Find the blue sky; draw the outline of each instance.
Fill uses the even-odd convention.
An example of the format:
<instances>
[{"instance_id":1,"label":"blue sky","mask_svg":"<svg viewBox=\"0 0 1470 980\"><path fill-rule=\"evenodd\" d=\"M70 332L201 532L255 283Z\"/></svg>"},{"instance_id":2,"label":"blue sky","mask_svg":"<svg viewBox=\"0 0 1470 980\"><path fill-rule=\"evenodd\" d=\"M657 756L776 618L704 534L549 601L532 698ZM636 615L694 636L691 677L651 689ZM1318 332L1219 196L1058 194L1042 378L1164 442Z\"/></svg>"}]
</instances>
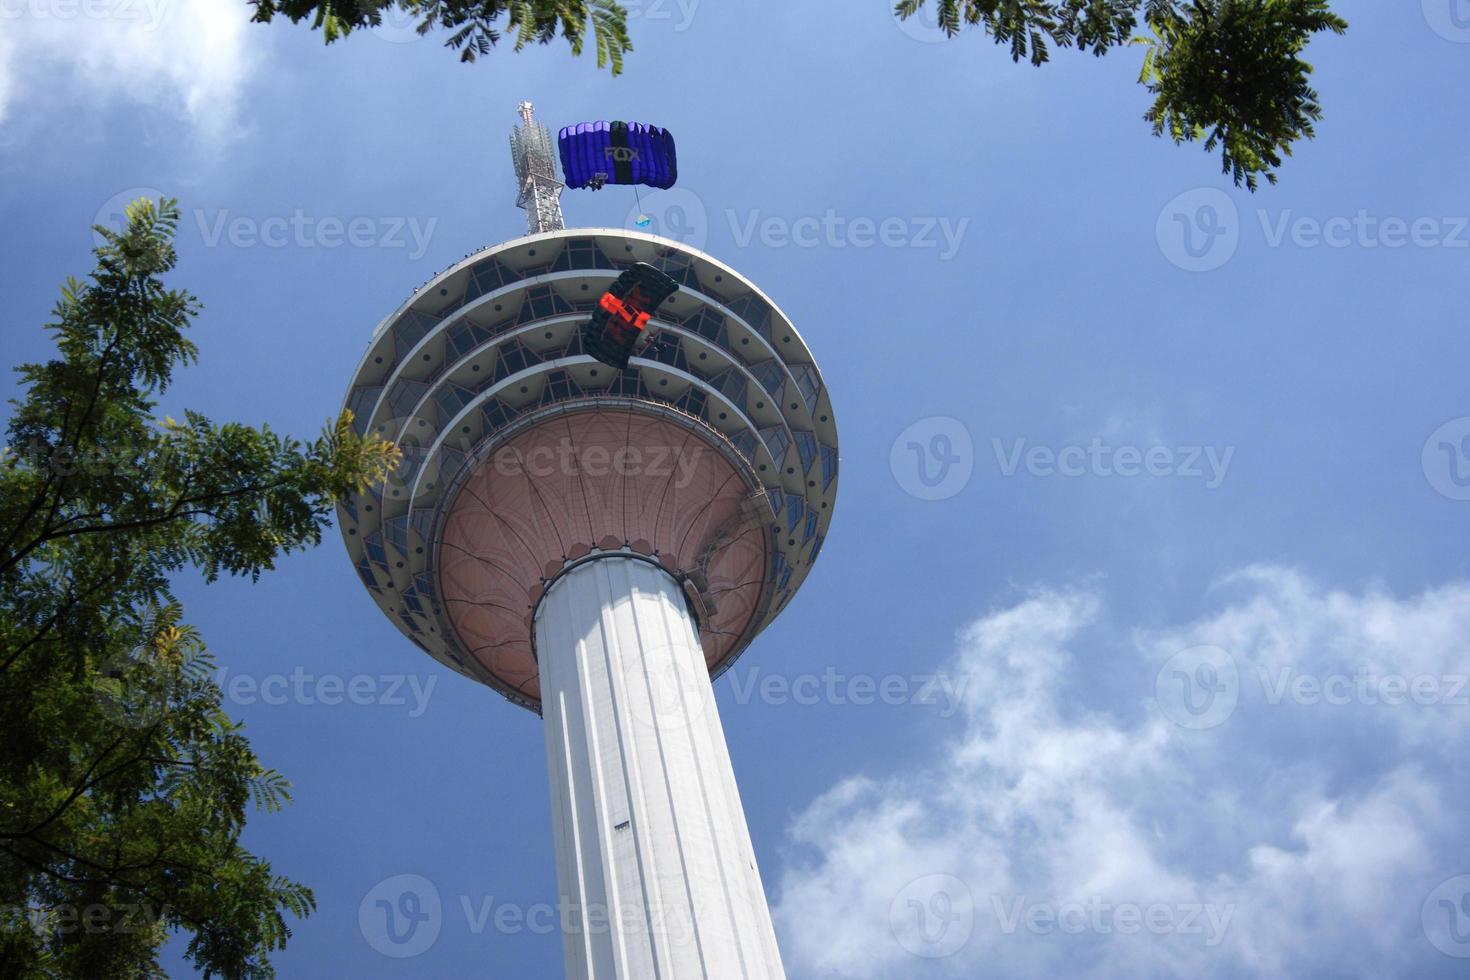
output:
<instances>
[{"instance_id":1,"label":"blue sky","mask_svg":"<svg viewBox=\"0 0 1470 980\"><path fill-rule=\"evenodd\" d=\"M522 233L505 138L525 97L550 127L585 119L632 118L669 126L680 140L680 186L643 204L659 223L754 278L803 331L832 391L842 443L842 490L823 558L797 598L716 689L789 973L794 978L1034 976L1463 976L1470 947L1470 861L1463 848L1470 688L1470 398L1464 383L1470 279L1470 133L1462 124L1470 13L1464 0L1336 4L1353 29L1310 48L1327 117L1269 187L1254 195L1231 187L1212 156L1150 137L1134 51L1020 67L978 34L943 43L894 23L883 0L837 5L650 0L635 7L628 72L615 80L558 44L461 66L438 42L361 34L326 49L302 27L248 25L246 5L218 0L120 0L93 17L56 0L9 4L0 44L0 198L5 361L46 357L44 323L61 279L90 269L91 223L126 191L153 187L182 199L179 283L201 296L200 364L183 373L162 404L311 434L336 410L372 328L420 283L472 250ZM259 755L295 781L296 805L250 822L248 844L316 891L319 907L276 961L282 977L560 976L559 937L514 921L556 898L540 723L419 654L374 608L332 533L259 583L180 581L181 598L221 663ZM385 957L359 923L359 905L387 878L426 878L440 902L437 937L415 957ZM618 189L563 198L569 225L626 225L633 200ZM822 681L814 704L780 692L804 677ZM359 703L322 703L356 677ZM886 704L865 687L895 676Z\"/></svg>"}]
</instances>

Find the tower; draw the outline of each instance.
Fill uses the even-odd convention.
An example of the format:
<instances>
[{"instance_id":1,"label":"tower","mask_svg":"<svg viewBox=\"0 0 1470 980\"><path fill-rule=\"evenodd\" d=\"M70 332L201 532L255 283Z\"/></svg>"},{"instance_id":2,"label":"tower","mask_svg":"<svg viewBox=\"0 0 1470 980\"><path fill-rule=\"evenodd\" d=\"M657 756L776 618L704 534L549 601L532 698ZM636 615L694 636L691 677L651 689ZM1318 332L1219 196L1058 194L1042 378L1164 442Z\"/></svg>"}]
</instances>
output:
<instances>
[{"instance_id":1,"label":"tower","mask_svg":"<svg viewBox=\"0 0 1470 980\"><path fill-rule=\"evenodd\" d=\"M779 978L785 976L710 683L789 602L821 551L837 489L837 436L830 400L811 353L786 316L749 280L709 255L672 240L620 229L563 229L558 227L481 250L434 277L377 327L345 399L360 432L374 432L399 444L404 458L394 477L339 506L343 538L364 585L394 625L433 658L543 716L559 893L571 912L562 932L568 978ZM620 372L583 354L579 329L618 274L640 260L658 268L681 284L649 325L656 338ZM533 128L525 105L513 145Z\"/></svg>"}]
</instances>

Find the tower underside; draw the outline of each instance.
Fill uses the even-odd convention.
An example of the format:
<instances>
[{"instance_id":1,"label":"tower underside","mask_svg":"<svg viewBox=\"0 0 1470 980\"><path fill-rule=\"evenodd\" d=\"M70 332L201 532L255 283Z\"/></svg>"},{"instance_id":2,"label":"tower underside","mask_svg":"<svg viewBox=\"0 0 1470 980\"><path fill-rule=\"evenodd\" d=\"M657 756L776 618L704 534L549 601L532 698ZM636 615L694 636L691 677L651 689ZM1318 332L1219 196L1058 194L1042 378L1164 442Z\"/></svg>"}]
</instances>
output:
<instances>
[{"instance_id":1,"label":"tower underside","mask_svg":"<svg viewBox=\"0 0 1470 980\"><path fill-rule=\"evenodd\" d=\"M536 625L559 895L571 910L563 936L567 977L588 980L708 979L779 980L785 976L696 627L680 584L652 561L602 556L572 567L554 581L537 608Z\"/></svg>"},{"instance_id":2,"label":"tower underside","mask_svg":"<svg viewBox=\"0 0 1470 980\"><path fill-rule=\"evenodd\" d=\"M492 686L517 703L538 711L541 695L531 615L545 587L565 567L594 553L623 552L654 559L680 583L698 611L701 642L710 676L719 675L790 600L820 553L837 488L837 437L830 401L812 356L790 322L751 282L707 255L670 240L623 230L579 229L517 239L474 254L431 279L381 324L359 366L347 402L358 432L378 434L400 446L404 462L390 480L340 504L340 525L357 572L379 606L416 644L451 668ZM581 349L580 330L604 290L635 261L651 264L681 284L647 328L652 337L621 372L595 360Z\"/></svg>"}]
</instances>

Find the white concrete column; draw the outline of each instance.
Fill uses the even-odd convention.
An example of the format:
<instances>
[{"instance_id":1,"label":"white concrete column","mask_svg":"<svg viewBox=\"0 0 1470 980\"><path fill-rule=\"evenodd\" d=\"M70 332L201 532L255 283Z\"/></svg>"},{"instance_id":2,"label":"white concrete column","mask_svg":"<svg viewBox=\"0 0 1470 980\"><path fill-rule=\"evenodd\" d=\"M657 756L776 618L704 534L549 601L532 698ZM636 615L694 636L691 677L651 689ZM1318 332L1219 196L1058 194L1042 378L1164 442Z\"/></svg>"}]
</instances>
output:
<instances>
[{"instance_id":1,"label":"white concrete column","mask_svg":"<svg viewBox=\"0 0 1470 980\"><path fill-rule=\"evenodd\" d=\"M556 580L538 606L535 628L545 726L559 894L571 913L563 915L566 976L571 980L698 980L705 977L785 980L772 924L695 626L678 583L661 568L637 559L610 557L579 565Z\"/></svg>"}]
</instances>

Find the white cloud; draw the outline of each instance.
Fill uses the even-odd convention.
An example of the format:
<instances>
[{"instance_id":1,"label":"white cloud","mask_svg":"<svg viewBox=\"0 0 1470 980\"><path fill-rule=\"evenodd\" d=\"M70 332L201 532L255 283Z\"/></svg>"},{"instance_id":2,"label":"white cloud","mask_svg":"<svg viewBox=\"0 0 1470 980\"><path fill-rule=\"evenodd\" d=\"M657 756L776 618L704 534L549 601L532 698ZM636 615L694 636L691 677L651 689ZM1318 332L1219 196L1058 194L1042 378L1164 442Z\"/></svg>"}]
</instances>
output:
<instances>
[{"instance_id":1,"label":"white cloud","mask_svg":"<svg viewBox=\"0 0 1470 980\"><path fill-rule=\"evenodd\" d=\"M1252 568L1222 582L1223 609L1176 629L1133 632L1120 652L1097 595L1047 592L977 621L961 634L954 670L971 676L958 730L926 766L890 779L849 777L815 800L790 827L792 845L775 912L792 977L997 976L1449 976L1466 963L1438 952L1420 927L1421 906L1437 884L1470 868L1453 812L1464 812L1464 733L1470 712L1451 692L1470 667L1470 584L1453 584L1404 601L1378 591L1357 595L1325 591L1288 569ZM1177 651L1205 643L1227 650L1238 671L1233 710L1204 731L1179 726L1155 695L1155 676ZM1368 677L1341 705L1271 686L1284 666L1294 678ZM1383 677L1434 678L1434 703L1384 703Z\"/></svg>"},{"instance_id":2,"label":"white cloud","mask_svg":"<svg viewBox=\"0 0 1470 980\"><path fill-rule=\"evenodd\" d=\"M32 104L41 112L55 113L57 92L73 104L82 99L89 108L117 99L156 105L182 116L207 140L214 143L233 134L241 88L252 67L251 46L264 43L265 35L249 24L250 5L234 0L0 0L0 124L20 116Z\"/></svg>"}]
</instances>

